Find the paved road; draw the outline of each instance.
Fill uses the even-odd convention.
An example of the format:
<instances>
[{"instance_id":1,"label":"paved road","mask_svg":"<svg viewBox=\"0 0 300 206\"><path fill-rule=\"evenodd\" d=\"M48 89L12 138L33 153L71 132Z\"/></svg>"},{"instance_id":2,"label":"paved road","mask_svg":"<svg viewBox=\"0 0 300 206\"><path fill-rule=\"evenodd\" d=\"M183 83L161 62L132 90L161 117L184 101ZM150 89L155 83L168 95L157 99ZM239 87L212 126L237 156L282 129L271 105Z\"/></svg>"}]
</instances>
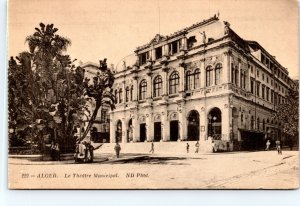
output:
<instances>
[{"instance_id":1,"label":"paved road","mask_svg":"<svg viewBox=\"0 0 300 206\"><path fill-rule=\"evenodd\" d=\"M9 169L10 187L15 188L66 188L73 189L80 188L84 189L93 188L102 188L111 189L109 188L154 189L160 188L165 189L194 188L213 189L234 189L238 188L245 189L256 189L260 188L269 189L295 188L298 187L299 166L298 155L298 151L284 151L283 155L277 155L276 151L261 152L216 153L208 154L197 154L193 153L177 155L173 154L122 154L121 158L117 159L111 154L97 154L97 158L96 163L90 164L74 164L73 161L53 162L36 162L14 158L9 160Z\"/></svg>"}]
</instances>

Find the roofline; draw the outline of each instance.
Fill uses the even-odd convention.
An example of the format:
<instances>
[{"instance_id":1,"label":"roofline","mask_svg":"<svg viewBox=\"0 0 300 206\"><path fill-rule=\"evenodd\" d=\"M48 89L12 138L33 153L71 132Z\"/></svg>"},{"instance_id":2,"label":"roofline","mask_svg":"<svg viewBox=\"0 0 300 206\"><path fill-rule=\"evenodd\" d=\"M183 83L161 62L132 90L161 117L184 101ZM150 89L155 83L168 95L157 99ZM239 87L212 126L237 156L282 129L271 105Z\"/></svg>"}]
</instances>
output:
<instances>
[{"instance_id":1,"label":"roofline","mask_svg":"<svg viewBox=\"0 0 300 206\"><path fill-rule=\"evenodd\" d=\"M208 24L215 21L219 20L219 17L217 15L213 15L215 16L209 18L209 19L204 20L201 22L199 22L188 27L186 27L180 30L169 35L164 36L159 34L161 36L166 38L162 41L168 40L170 39L186 33L187 32L198 27ZM141 46L138 46L135 51L135 52L139 52L138 51L146 48L150 46L152 44L150 44L152 40L150 42Z\"/></svg>"},{"instance_id":2,"label":"roofline","mask_svg":"<svg viewBox=\"0 0 300 206\"><path fill-rule=\"evenodd\" d=\"M244 40L249 44L256 44L263 52L264 50L264 54L265 52L269 57L270 58L280 66L283 70L287 72L288 75L289 73L288 71L287 68L283 67L273 56L274 55L272 55L263 47L256 41L250 40Z\"/></svg>"}]
</instances>

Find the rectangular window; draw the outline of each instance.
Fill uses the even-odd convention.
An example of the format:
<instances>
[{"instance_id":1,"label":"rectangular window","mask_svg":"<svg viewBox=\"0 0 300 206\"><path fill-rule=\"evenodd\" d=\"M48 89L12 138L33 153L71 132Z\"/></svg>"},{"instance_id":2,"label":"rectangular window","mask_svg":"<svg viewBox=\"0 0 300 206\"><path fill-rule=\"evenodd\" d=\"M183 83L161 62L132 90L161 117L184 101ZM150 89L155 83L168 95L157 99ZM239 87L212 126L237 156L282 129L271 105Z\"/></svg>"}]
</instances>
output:
<instances>
[{"instance_id":1,"label":"rectangular window","mask_svg":"<svg viewBox=\"0 0 300 206\"><path fill-rule=\"evenodd\" d=\"M142 65L145 64L148 58L148 52L144 52L146 53L142 53L139 57L139 61L141 66Z\"/></svg>"},{"instance_id":2,"label":"rectangular window","mask_svg":"<svg viewBox=\"0 0 300 206\"><path fill-rule=\"evenodd\" d=\"M254 94L254 79L251 78L250 89L251 89L251 93Z\"/></svg>"},{"instance_id":3,"label":"rectangular window","mask_svg":"<svg viewBox=\"0 0 300 206\"><path fill-rule=\"evenodd\" d=\"M269 90L270 90L267 86L266 91L266 100L269 101Z\"/></svg>"},{"instance_id":4,"label":"rectangular window","mask_svg":"<svg viewBox=\"0 0 300 206\"><path fill-rule=\"evenodd\" d=\"M265 57L262 53L261 57L261 61L264 65L265 63Z\"/></svg>"},{"instance_id":5,"label":"rectangular window","mask_svg":"<svg viewBox=\"0 0 300 206\"><path fill-rule=\"evenodd\" d=\"M155 53L156 59L158 59L162 58L162 47L159 47L155 49Z\"/></svg>"},{"instance_id":6,"label":"rectangular window","mask_svg":"<svg viewBox=\"0 0 300 206\"><path fill-rule=\"evenodd\" d=\"M169 44L170 51L169 49L170 53L171 54L176 54L179 50L178 45L179 47L179 45L178 41L175 41Z\"/></svg>"},{"instance_id":7,"label":"rectangular window","mask_svg":"<svg viewBox=\"0 0 300 206\"><path fill-rule=\"evenodd\" d=\"M274 103L274 92L275 91L271 90L271 103Z\"/></svg>"},{"instance_id":8,"label":"rectangular window","mask_svg":"<svg viewBox=\"0 0 300 206\"><path fill-rule=\"evenodd\" d=\"M265 99L265 85L262 85L262 98Z\"/></svg>"},{"instance_id":9,"label":"rectangular window","mask_svg":"<svg viewBox=\"0 0 300 206\"><path fill-rule=\"evenodd\" d=\"M259 96L260 96L260 82L256 82L256 95Z\"/></svg>"}]
</instances>

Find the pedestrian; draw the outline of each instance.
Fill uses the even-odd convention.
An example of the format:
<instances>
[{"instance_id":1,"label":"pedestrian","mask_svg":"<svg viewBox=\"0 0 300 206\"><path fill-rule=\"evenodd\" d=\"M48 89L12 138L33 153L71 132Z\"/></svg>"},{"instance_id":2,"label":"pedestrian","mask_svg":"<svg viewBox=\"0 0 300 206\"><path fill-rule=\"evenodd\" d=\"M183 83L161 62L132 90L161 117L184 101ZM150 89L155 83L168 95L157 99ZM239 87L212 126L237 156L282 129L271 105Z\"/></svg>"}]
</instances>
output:
<instances>
[{"instance_id":1,"label":"pedestrian","mask_svg":"<svg viewBox=\"0 0 300 206\"><path fill-rule=\"evenodd\" d=\"M51 143L50 150L52 162L53 161L55 160L55 145L53 140Z\"/></svg>"},{"instance_id":2,"label":"pedestrian","mask_svg":"<svg viewBox=\"0 0 300 206\"><path fill-rule=\"evenodd\" d=\"M55 152L55 159L56 161L60 161L60 150L59 145L60 144L56 143L54 148Z\"/></svg>"},{"instance_id":3,"label":"pedestrian","mask_svg":"<svg viewBox=\"0 0 300 206\"><path fill-rule=\"evenodd\" d=\"M198 153L199 151L199 145L200 147L199 142L198 140L195 145L196 148L195 153Z\"/></svg>"},{"instance_id":4,"label":"pedestrian","mask_svg":"<svg viewBox=\"0 0 300 206\"><path fill-rule=\"evenodd\" d=\"M118 142L117 142L114 148L114 149L116 153L116 157L119 158L119 153L120 155L121 148Z\"/></svg>"},{"instance_id":5,"label":"pedestrian","mask_svg":"<svg viewBox=\"0 0 300 206\"><path fill-rule=\"evenodd\" d=\"M269 139L266 143L266 149L264 150L269 151L270 144L271 144Z\"/></svg>"},{"instance_id":6,"label":"pedestrian","mask_svg":"<svg viewBox=\"0 0 300 206\"><path fill-rule=\"evenodd\" d=\"M282 154L281 145L280 146L280 141L277 139L275 143L276 143L276 148L279 156L280 153L281 154Z\"/></svg>"},{"instance_id":7,"label":"pedestrian","mask_svg":"<svg viewBox=\"0 0 300 206\"><path fill-rule=\"evenodd\" d=\"M152 141L151 146L151 148L149 152L150 153L152 153L153 155L154 151L154 143Z\"/></svg>"},{"instance_id":8,"label":"pedestrian","mask_svg":"<svg viewBox=\"0 0 300 206\"><path fill-rule=\"evenodd\" d=\"M189 144L187 142L186 147L187 153L189 153Z\"/></svg>"}]
</instances>

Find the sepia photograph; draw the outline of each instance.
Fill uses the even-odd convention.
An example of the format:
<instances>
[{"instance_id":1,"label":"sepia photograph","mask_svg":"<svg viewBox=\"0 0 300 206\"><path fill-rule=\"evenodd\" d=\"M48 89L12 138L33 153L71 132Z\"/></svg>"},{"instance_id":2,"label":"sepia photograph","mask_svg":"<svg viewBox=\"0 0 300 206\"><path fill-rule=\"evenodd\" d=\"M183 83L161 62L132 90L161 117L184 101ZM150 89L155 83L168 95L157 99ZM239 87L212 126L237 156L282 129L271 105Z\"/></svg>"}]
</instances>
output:
<instances>
[{"instance_id":1,"label":"sepia photograph","mask_svg":"<svg viewBox=\"0 0 300 206\"><path fill-rule=\"evenodd\" d=\"M299 185L299 65L298 2L294 0L143 0L89 0L8 0L7 21L8 50L7 61L8 189L254 189L297 189Z\"/></svg>"}]
</instances>

